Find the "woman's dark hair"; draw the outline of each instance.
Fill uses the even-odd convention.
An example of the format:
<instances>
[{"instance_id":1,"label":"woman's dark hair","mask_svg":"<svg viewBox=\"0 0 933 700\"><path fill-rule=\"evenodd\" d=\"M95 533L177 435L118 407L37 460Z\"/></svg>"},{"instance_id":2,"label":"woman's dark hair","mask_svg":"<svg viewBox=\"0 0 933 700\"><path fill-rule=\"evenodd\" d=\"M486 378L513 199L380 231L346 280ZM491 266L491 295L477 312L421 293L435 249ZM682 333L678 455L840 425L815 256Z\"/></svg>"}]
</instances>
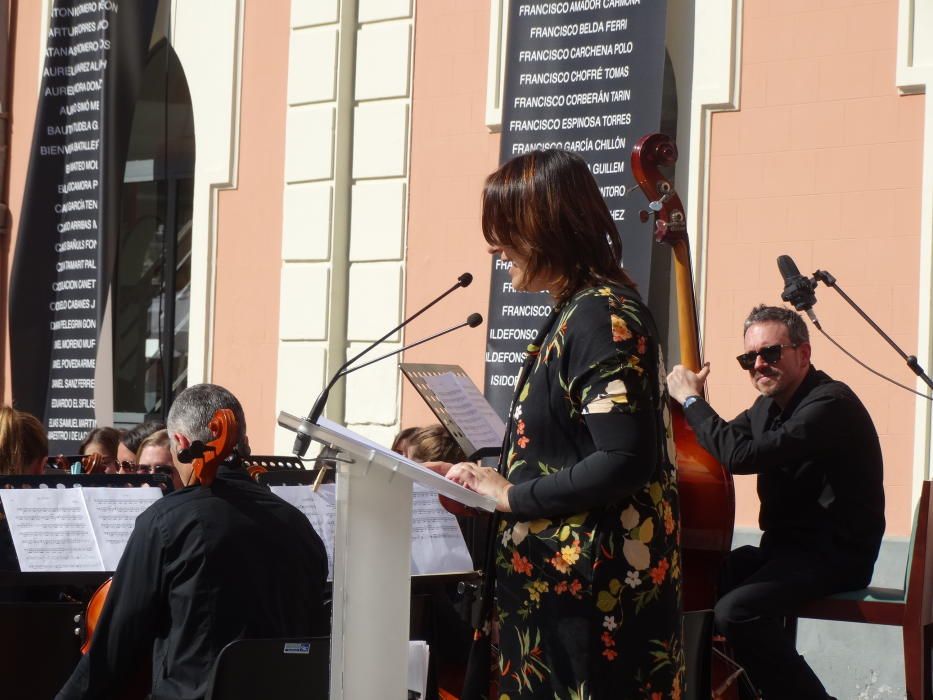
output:
<instances>
[{"instance_id":1,"label":"woman's dark hair","mask_svg":"<svg viewBox=\"0 0 933 700\"><path fill-rule=\"evenodd\" d=\"M487 178L483 192L482 226L484 237L490 245L512 247L523 259L526 278L553 277L556 287L548 290L559 302L563 302L579 289L596 284L611 282L635 288L635 284L622 269L622 244L618 231L586 162L577 154L562 150L533 150L508 161Z\"/></svg>"},{"instance_id":2,"label":"woman's dark hair","mask_svg":"<svg viewBox=\"0 0 933 700\"><path fill-rule=\"evenodd\" d=\"M149 421L135 426L124 432L120 441L126 448L134 453L138 452L141 444L144 439L156 432L165 429L165 424L159 421Z\"/></svg>"},{"instance_id":3,"label":"woman's dark hair","mask_svg":"<svg viewBox=\"0 0 933 700\"><path fill-rule=\"evenodd\" d=\"M106 452L101 455L105 457L116 457L121 435L120 431L112 427L99 427L90 431L79 447L79 453L83 455L87 447L94 443L98 443Z\"/></svg>"}]
</instances>

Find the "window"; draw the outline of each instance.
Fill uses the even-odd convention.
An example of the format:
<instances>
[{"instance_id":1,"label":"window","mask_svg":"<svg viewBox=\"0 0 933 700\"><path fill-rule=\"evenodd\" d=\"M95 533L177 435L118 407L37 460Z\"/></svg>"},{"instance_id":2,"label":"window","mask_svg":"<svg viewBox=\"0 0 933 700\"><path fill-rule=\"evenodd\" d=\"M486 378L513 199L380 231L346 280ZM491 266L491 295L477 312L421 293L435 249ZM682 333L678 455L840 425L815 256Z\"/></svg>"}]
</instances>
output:
<instances>
[{"instance_id":1,"label":"window","mask_svg":"<svg viewBox=\"0 0 933 700\"><path fill-rule=\"evenodd\" d=\"M187 370L193 182L195 151L192 104L185 75L174 51L164 40L153 49L143 74L141 95L135 109L121 199L121 216L112 293L113 341L114 423L118 426L132 425L147 419L164 419L175 394L186 386Z\"/></svg>"}]
</instances>

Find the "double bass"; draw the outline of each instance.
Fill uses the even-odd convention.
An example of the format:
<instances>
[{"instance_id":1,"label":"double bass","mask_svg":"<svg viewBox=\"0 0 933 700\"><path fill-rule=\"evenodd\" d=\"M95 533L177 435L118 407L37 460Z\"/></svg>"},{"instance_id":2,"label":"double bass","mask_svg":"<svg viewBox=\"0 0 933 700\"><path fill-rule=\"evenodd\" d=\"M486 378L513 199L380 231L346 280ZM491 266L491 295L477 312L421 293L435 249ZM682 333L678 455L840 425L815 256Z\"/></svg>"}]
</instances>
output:
<instances>
[{"instance_id":1,"label":"double bass","mask_svg":"<svg viewBox=\"0 0 933 700\"><path fill-rule=\"evenodd\" d=\"M217 409L208 426L214 438L206 444L195 442L188 448L179 453L179 460L192 463L193 474L198 483L205 487L210 486L214 481L218 468L234 450L239 439L238 428L234 413L229 409ZM108 597L112 582L112 577L100 585L90 598L84 618L84 641L81 648L82 654L86 654L90 648L94 632ZM147 697L151 685L149 664L144 659L131 683L129 690L121 697L131 699Z\"/></svg>"},{"instance_id":2,"label":"double bass","mask_svg":"<svg viewBox=\"0 0 933 700\"><path fill-rule=\"evenodd\" d=\"M681 509L681 534L683 565L684 611L710 609L714 604L719 570L723 559L731 548L734 524L735 498L732 477L728 470L700 446L678 403L672 402L671 408ZM677 150L673 140L664 134L656 133L643 136L634 147L631 157L632 172L639 186L650 202L649 209L654 215L654 236L657 242L672 247L681 364L695 372L700 370L702 363L699 349L698 328L689 245L684 207L670 180L660 170L673 166L677 159ZM642 220L646 222L651 214L642 211Z\"/></svg>"},{"instance_id":3,"label":"double bass","mask_svg":"<svg viewBox=\"0 0 933 700\"><path fill-rule=\"evenodd\" d=\"M671 402L672 426L676 448L676 459L681 509L681 529L684 612L713 608L716 598L716 589L722 562L731 549L734 525L735 497L731 473L701 446L677 402ZM633 148L631 163L633 174L639 186L649 201L649 210L641 213L643 223L654 215L654 236L657 242L671 247L675 277L680 363L696 373L702 365L698 339L699 334L686 221L683 205L670 180L661 170L676 164L677 150L672 138L656 132L642 137ZM740 697L738 683L745 673L731 657L717 648L713 648L711 665L711 695L714 700L731 700ZM750 693L755 697L755 690L749 686Z\"/></svg>"}]
</instances>

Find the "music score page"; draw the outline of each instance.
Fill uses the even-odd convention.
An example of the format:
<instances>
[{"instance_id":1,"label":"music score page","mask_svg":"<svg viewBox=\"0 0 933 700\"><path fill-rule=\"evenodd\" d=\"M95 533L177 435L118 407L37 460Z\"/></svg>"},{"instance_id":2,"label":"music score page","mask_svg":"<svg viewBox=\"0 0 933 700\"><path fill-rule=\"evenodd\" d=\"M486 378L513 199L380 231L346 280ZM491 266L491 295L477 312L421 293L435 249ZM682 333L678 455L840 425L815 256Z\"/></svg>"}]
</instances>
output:
<instances>
[{"instance_id":1,"label":"music score page","mask_svg":"<svg viewBox=\"0 0 933 700\"><path fill-rule=\"evenodd\" d=\"M6 515L21 571L26 572L98 571L112 571L116 568L138 515L163 494L159 488L41 488L0 490L0 498Z\"/></svg>"},{"instance_id":2,"label":"music score page","mask_svg":"<svg viewBox=\"0 0 933 700\"><path fill-rule=\"evenodd\" d=\"M468 572L473 570L473 564L455 516L446 511L440 503L436 492L413 483L411 550L411 574L415 575ZM328 580L332 580L333 574L336 511L335 484L323 484L316 493L310 485L295 485L271 486L272 491L304 513L324 543L328 560Z\"/></svg>"}]
</instances>

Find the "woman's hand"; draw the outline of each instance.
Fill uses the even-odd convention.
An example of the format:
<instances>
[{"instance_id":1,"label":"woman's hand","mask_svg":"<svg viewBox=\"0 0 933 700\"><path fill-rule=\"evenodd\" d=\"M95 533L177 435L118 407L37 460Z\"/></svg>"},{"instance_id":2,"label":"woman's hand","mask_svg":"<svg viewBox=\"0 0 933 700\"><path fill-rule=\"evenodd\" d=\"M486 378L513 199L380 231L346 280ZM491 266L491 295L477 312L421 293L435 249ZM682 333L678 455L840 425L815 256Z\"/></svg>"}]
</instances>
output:
<instances>
[{"instance_id":1,"label":"woman's hand","mask_svg":"<svg viewBox=\"0 0 933 700\"><path fill-rule=\"evenodd\" d=\"M467 462L463 462L453 465L447 465L446 478L458 484L483 495L489 496L495 499L497 510L504 512L511 512L507 493L513 485L493 468L482 467L475 463Z\"/></svg>"}]
</instances>

